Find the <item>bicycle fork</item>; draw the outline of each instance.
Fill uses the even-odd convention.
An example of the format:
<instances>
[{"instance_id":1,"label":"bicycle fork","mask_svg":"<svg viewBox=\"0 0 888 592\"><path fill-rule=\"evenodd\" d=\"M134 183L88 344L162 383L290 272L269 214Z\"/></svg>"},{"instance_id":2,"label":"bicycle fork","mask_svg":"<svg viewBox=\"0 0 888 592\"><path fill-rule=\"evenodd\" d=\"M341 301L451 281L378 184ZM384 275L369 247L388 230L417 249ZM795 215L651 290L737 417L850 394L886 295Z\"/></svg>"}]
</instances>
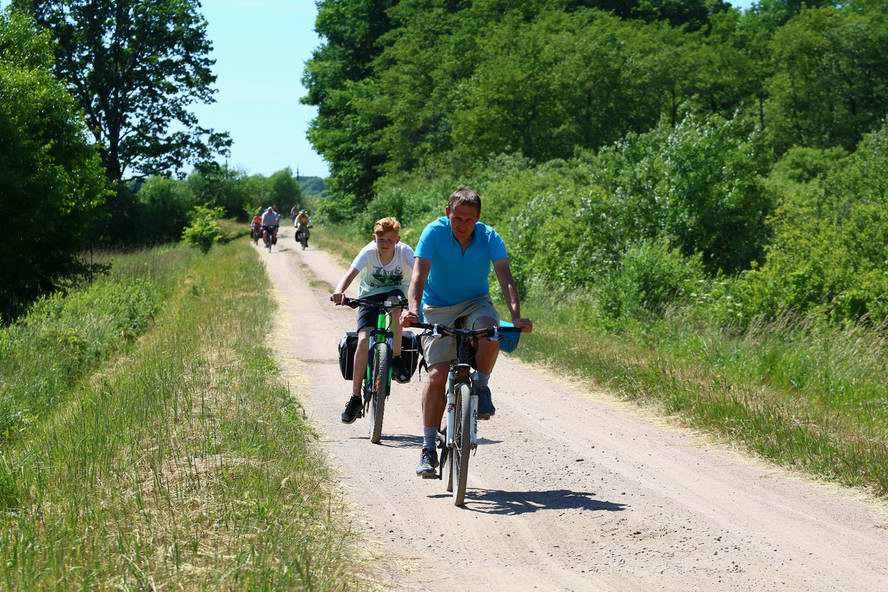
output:
<instances>
[{"instance_id":1,"label":"bicycle fork","mask_svg":"<svg viewBox=\"0 0 888 592\"><path fill-rule=\"evenodd\" d=\"M387 349L388 373L386 380L391 384L393 370L391 366L393 346L392 342L393 336L390 332L378 328L371 331L368 337L368 342L367 364L364 377L362 390L363 398L363 407L365 414L372 398L375 387L372 383L372 375L374 360L374 351L377 344L382 343L388 343Z\"/></svg>"},{"instance_id":2,"label":"bicycle fork","mask_svg":"<svg viewBox=\"0 0 888 592\"><path fill-rule=\"evenodd\" d=\"M454 382L454 373L449 373L446 394L446 423L445 446L453 447L457 424L461 420L456 415L462 411L457 409L456 400L456 388L463 389L462 396L468 394L470 407L468 431L470 445L472 450L477 450L477 431L478 397L471 385L471 381L469 377L466 382Z\"/></svg>"}]
</instances>

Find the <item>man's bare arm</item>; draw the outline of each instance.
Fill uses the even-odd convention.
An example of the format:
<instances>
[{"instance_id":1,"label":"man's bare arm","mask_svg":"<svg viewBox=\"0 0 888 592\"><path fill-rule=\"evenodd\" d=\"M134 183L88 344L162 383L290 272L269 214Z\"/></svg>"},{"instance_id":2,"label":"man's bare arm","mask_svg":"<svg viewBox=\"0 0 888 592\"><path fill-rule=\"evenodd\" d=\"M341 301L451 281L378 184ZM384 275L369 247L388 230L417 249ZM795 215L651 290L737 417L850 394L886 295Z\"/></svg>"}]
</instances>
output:
<instances>
[{"instance_id":1,"label":"man's bare arm","mask_svg":"<svg viewBox=\"0 0 888 592\"><path fill-rule=\"evenodd\" d=\"M521 318L520 302L518 290L513 277L508 259L503 259L494 262L494 270L501 288L514 325L528 332L532 331L533 325L529 319L525 319Z\"/></svg>"},{"instance_id":2,"label":"man's bare arm","mask_svg":"<svg viewBox=\"0 0 888 592\"><path fill-rule=\"evenodd\" d=\"M420 304L425 283L431 268L431 261L427 259L417 257L415 258L411 280L408 290L408 308L402 314L402 322L410 317L412 321L418 320Z\"/></svg>"}]
</instances>

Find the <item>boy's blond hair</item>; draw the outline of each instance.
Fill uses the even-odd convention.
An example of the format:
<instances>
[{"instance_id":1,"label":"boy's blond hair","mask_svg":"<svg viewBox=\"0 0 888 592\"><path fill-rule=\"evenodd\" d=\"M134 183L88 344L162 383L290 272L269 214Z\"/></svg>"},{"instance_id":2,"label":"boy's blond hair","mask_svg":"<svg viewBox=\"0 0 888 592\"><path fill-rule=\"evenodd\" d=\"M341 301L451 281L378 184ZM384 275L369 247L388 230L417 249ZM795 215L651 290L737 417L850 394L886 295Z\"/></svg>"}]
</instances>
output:
<instances>
[{"instance_id":1,"label":"boy's blond hair","mask_svg":"<svg viewBox=\"0 0 888 592\"><path fill-rule=\"evenodd\" d=\"M387 217L376 221L373 227L373 234L384 233L390 231L394 231L399 232L401 228L399 221L393 217Z\"/></svg>"}]
</instances>

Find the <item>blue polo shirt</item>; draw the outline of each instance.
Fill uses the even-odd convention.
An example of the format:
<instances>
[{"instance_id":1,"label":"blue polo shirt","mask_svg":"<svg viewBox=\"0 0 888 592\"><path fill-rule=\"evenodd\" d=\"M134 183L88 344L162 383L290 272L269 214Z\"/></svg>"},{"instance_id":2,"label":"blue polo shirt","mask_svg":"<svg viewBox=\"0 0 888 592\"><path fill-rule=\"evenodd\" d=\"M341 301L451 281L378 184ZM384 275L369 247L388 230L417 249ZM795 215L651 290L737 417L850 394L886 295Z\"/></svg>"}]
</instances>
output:
<instances>
[{"instance_id":1,"label":"blue polo shirt","mask_svg":"<svg viewBox=\"0 0 888 592\"><path fill-rule=\"evenodd\" d=\"M426 226L419 240L415 253L417 257L429 260L431 264L431 269L424 288L423 303L433 306L447 306L457 304L489 293L489 283L490 263L508 258L504 242L498 233L491 227L480 222L476 222L470 246L464 252L453 234L448 217L442 217Z\"/></svg>"}]
</instances>

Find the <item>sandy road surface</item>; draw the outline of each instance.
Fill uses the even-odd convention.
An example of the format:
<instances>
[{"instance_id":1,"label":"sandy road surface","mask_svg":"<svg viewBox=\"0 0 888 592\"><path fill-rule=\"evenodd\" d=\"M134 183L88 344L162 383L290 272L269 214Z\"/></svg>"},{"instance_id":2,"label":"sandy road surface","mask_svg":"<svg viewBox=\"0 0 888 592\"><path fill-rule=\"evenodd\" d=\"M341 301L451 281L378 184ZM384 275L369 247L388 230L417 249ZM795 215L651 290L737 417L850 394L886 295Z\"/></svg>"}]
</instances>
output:
<instances>
[{"instance_id":1,"label":"sandy road surface","mask_svg":"<svg viewBox=\"0 0 888 592\"><path fill-rule=\"evenodd\" d=\"M346 426L338 418L351 389L339 374L336 345L343 331L353 329L354 311L328 303L329 292L344 270L330 255L316 249L299 250L290 227L284 229L275 253L258 252L269 273L281 314L273 342L284 372L307 389L306 411L320 433L371 549L389 567L375 575L381 588L408 590L515 590L888 591L888 517L883 506L835 486L812 483L668 425L608 396L560 380L546 372L502 357L491 382L498 414L492 421L479 423L482 444L471 462L465 510L455 507L442 482L414 477L420 442L419 384L395 385L386 409L383 442L377 446L369 443L365 419Z\"/></svg>"}]
</instances>

